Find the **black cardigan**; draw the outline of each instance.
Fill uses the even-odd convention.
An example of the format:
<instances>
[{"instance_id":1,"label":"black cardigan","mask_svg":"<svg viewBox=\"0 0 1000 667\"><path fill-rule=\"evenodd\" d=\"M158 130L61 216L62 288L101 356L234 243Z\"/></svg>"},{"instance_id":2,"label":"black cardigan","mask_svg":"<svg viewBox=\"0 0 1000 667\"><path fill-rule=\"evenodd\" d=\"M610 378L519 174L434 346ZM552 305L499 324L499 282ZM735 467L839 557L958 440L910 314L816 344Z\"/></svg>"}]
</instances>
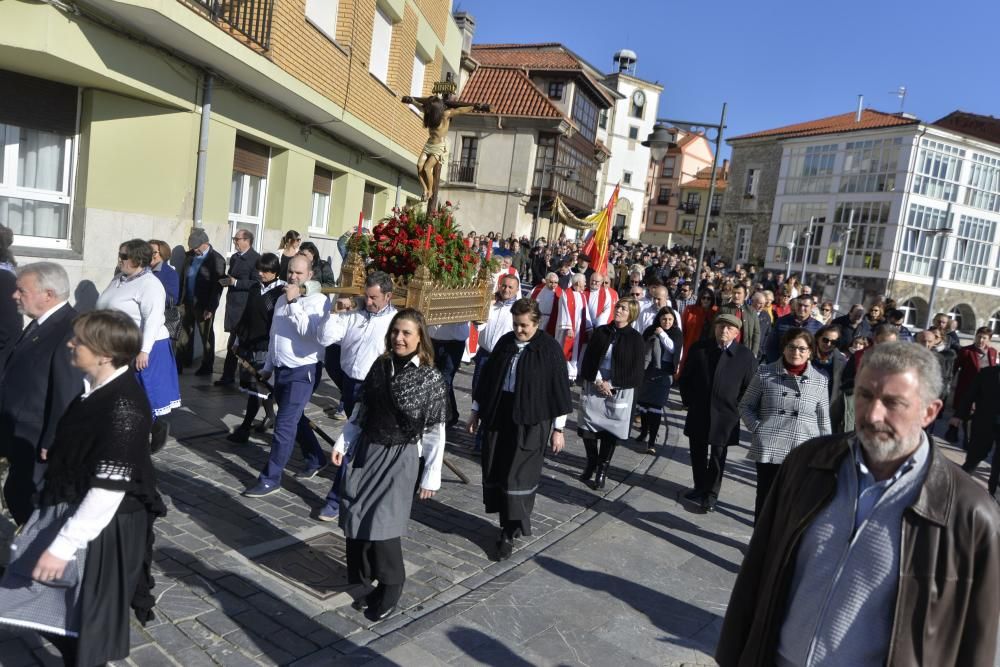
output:
<instances>
[{"instance_id":1,"label":"black cardigan","mask_svg":"<svg viewBox=\"0 0 1000 667\"><path fill-rule=\"evenodd\" d=\"M618 329L615 334L615 324L607 324L594 329L587 344L578 377L593 383L600 365L614 336L614 348L612 352L612 386L619 389L638 388L643 382L645 359L645 348L641 334L629 325Z\"/></svg>"},{"instance_id":2,"label":"black cardigan","mask_svg":"<svg viewBox=\"0 0 1000 667\"><path fill-rule=\"evenodd\" d=\"M539 328L521 353L517 361L512 419L516 424L537 424L572 412L572 402L566 362L559 344L547 333ZM501 395L506 373L518 349L515 334L511 331L500 338L486 362L481 373L474 396L479 406L479 415L484 425L491 426Z\"/></svg>"}]
</instances>

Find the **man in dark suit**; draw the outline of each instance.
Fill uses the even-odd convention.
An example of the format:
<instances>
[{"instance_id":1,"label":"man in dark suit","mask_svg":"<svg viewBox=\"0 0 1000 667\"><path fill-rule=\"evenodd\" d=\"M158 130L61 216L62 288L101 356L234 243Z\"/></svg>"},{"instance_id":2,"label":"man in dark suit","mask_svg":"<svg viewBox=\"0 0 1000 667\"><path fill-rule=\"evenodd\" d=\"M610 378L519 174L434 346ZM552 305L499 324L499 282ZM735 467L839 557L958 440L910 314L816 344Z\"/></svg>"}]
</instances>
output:
<instances>
[{"instance_id":1,"label":"man in dark suit","mask_svg":"<svg viewBox=\"0 0 1000 667\"><path fill-rule=\"evenodd\" d=\"M849 313L835 318L832 323L840 328L839 349L846 354L849 348L855 339L861 337L871 340L874 336L873 328L865 315L865 310L862 304L852 304Z\"/></svg>"},{"instance_id":2,"label":"man in dark suit","mask_svg":"<svg viewBox=\"0 0 1000 667\"><path fill-rule=\"evenodd\" d=\"M83 390L82 373L72 366L68 342L73 336L72 322L77 313L68 303L70 288L68 276L62 267L52 262L40 262L20 267L13 298L20 312L32 320L19 335L9 341L0 354L0 454L9 460L9 473L3 490L6 503L17 525L25 524L34 508L34 496L45 472L45 454L53 439L56 425L68 405Z\"/></svg>"},{"instance_id":3,"label":"man in dark suit","mask_svg":"<svg viewBox=\"0 0 1000 667\"><path fill-rule=\"evenodd\" d=\"M752 310L756 315L758 320L759 334L759 339L762 344L768 340L773 325L770 313L767 308L767 296L762 292L755 292L751 299L751 306ZM763 359L763 351L759 349L757 355L758 362Z\"/></svg>"},{"instance_id":4,"label":"man in dark suit","mask_svg":"<svg viewBox=\"0 0 1000 667\"><path fill-rule=\"evenodd\" d=\"M757 363L749 349L736 341L742 323L734 314L720 314L714 318L712 338L699 341L691 347L679 379L679 386L683 403L688 409L684 433L688 437L695 488L684 496L689 500L699 502L705 511L713 511L720 490L728 446L738 444L740 422L738 404L756 372Z\"/></svg>"},{"instance_id":5,"label":"man in dark suit","mask_svg":"<svg viewBox=\"0 0 1000 667\"><path fill-rule=\"evenodd\" d=\"M741 323L741 331L737 341L748 347L756 360L758 356L761 342L760 322L755 311L746 303L747 291L743 285L737 285L733 288L730 302L721 306L717 312L731 314L737 317Z\"/></svg>"},{"instance_id":6,"label":"man in dark suit","mask_svg":"<svg viewBox=\"0 0 1000 667\"><path fill-rule=\"evenodd\" d=\"M965 462L962 467L966 472L973 473L980 463L985 460L996 443L1000 443L1000 366L993 366L984 369L975 376L961 403L956 406L956 411L949 424L956 427L971 420L971 435ZM995 452L988 483L988 491L996 499L996 493L1000 476L1000 457Z\"/></svg>"},{"instance_id":7,"label":"man in dark suit","mask_svg":"<svg viewBox=\"0 0 1000 667\"><path fill-rule=\"evenodd\" d=\"M196 375L212 375L214 360L214 316L220 302L223 287L220 281L225 276L226 261L210 244L205 229L194 227L188 239L188 249L180 276L180 290L182 306L182 330L178 344L178 371L192 363L194 354L194 332L197 326L202 342L202 360Z\"/></svg>"},{"instance_id":8,"label":"man in dark suit","mask_svg":"<svg viewBox=\"0 0 1000 667\"><path fill-rule=\"evenodd\" d=\"M233 332L242 315L246 305L251 287L258 281L257 262L260 256L253 248L254 235L245 229L238 229L232 239L237 251L230 257L228 274L220 280L221 285L228 288L224 324L225 331L230 333L222 376L214 384L218 386L234 384L237 364L237 359L233 349Z\"/></svg>"}]
</instances>

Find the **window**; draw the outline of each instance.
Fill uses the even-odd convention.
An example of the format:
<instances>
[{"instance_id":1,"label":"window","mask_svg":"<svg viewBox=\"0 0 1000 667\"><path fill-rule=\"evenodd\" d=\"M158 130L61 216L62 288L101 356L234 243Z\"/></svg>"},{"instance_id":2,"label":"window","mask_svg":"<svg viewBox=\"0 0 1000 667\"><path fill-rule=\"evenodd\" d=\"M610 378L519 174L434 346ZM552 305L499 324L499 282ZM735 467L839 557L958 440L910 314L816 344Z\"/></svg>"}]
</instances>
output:
<instances>
[{"instance_id":1,"label":"window","mask_svg":"<svg viewBox=\"0 0 1000 667\"><path fill-rule=\"evenodd\" d=\"M625 227L627 223L627 216L623 214L616 214L615 224L614 227L621 229Z\"/></svg>"},{"instance_id":2,"label":"window","mask_svg":"<svg viewBox=\"0 0 1000 667\"><path fill-rule=\"evenodd\" d=\"M850 142L846 144L843 171L839 188L841 192L886 192L894 189L902 138Z\"/></svg>"},{"instance_id":3,"label":"window","mask_svg":"<svg viewBox=\"0 0 1000 667\"><path fill-rule=\"evenodd\" d=\"M380 7L376 7L373 25L372 42L369 60L369 72L388 86L388 73L392 34L392 23Z\"/></svg>"},{"instance_id":4,"label":"window","mask_svg":"<svg viewBox=\"0 0 1000 667\"><path fill-rule=\"evenodd\" d=\"M940 243L945 241L944 235L937 234L937 230L947 226L946 211L915 204L911 205L903 233L899 271L924 276L931 276L935 267Z\"/></svg>"},{"instance_id":5,"label":"window","mask_svg":"<svg viewBox=\"0 0 1000 667\"><path fill-rule=\"evenodd\" d=\"M624 171L622 179L623 184L630 185L632 181L632 172Z\"/></svg>"},{"instance_id":6,"label":"window","mask_svg":"<svg viewBox=\"0 0 1000 667\"><path fill-rule=\"evenodd\" d=\"M721 206L722 194L717 192L713 194L710 207L711 209L711 215L719 215L721 210Z\"/></svg>"},{"instance_id":7,"label":"window","mask_svg":"<svg viewBox=\"0 0 1000 667\"><path fill-rule=\"evenodd\" d=\"M772 255L774 261L786 262L788 256L786 242L795 240L795 246L792 251L794 264L801 264L806 243L805 233L809 230L810 219L813 221L812 234L809 239L809 247L808 264L819 264L825 238L829 236L825 225L827 207L827 203L793 203L782 205L779 217L779 229Z\"/></svg>"},{"instance_id":8,"label":"window","mask_svg":"<svg viewBox=\"0 0 1000 667\"><path fill-rule=\"evenodd\" d=\"M231 227L231 235L235 235L237 230L244 229L254 234L254 246L259 248L265 207L266 181L270 151L269 147L237 135L231 186L231 193L229 211L229 219Z\"/></svg>"},{"instance_id":9,"label":"window","mask_svg":"<svg viewBox=\"0 0 1000 667\"><path fill-rule=\"evenodd\" d=\"M314 232L326 235L329 216L333 176L333 172L322 167L315 166L312 196L311 219L309 227L310 232Z\"/></svg>"},{"instance_id":10,"label":"window","mask_svg":"<svg viewBox=\"0 0 1000 667\"><path fill-rule=\"evenodd\" d=\"M665 211L657 211L654 216L654 224L658 226L666 226L668 222L668 213Z\"/></svg>"},{"instance_id":11,"label":"window","mask_svg":"<svg viewBox=\"0 0 1000 667\"><path fill-rule=\"evenodd\" d=\"M591 142L593 142L596 136L596 130L598 111L597 107L585 93L578 87L574 96L572 118L578 125L581 135Z\"/></svg>"},{"instance_id":12,"label":"window","mask_svg":"<svg viewBox=\"0 0 1000 667\"><path fill-rule=\"evenodd\" d=\"M960 176L965 150L950 146L944 143L922 138L913 183L913 192L919 194L947 201L956 201Z\"/></svg>"},{"instance_id":13,"label":"window","mask_svg":"<svg viewBox=\"0 0 1000 667\"><path fill-rule=\"evenodd\" d=\"M830 192L832 187L832 177L837 148L836 144L815 146L797 147L790 150L784 190L785 194L819 193Z\"/></svg>"},{"instance_id":14,"label":"window","mask_svg":"<svg viewBox=\"0 0 1000 667\"><path fill-rule=\"evenodd\" d=\"M413 65L411 79L410 96L415 97L421 97L423 93L426 65L422 58L418 54L414 54Z\"/></svg>"},{"instance_id":15,"label":"window","mask_svg":"<svg viewBox=\"0 0 1000 667\"><path fill-rule=\"evenodd\" d=\"M608 124L608 111L605 109L600 112L599 116L598 125L601 129L606 129Z\"/></svg>"},{"instance_id":16,"label":"window","mask_svg":"<svg viewBox=\"0 0 1000 667\"><path fill-rule=\"evenodd\" d=\"M698 192L688 192L685 202L685 210L690 213L696 212L700 206L701 194Z\"/></svg>"},{"instance_id":17,"label":"window","mask_svg":"<svg viewBox=\"0 0 1000 667\"><path fill-rule=\"evenodd\" d=\"M633 126L629 128L628 135L629 140L638 140L639 128L634 126Z\"/></svg>"},{"instance_id":18,"label":"window","mask_svg":"<svg viewBox=\"0 0 1000 667\"><path fill-rule=\"evenodd\" d=\"M891 202L843 202L837 204L834 215L832 230L830 234L826 260L826 264L840 264L843 246L843 236L853 211L853 228L847 253L847 267L857 269L881 269L881 259Z\"/></svg>"},{"instance_id":19,"label":"window","mask_svg":"<svg viewBox=\"0 0 1000 667\"><path fill-rule=\"evenodd\" d=\"M965 201L967 205L993 212L1000 212L1000 159L978 154L973 154L968 177Z\"/></svg>"},{"instance_id":20,"label":"window","mask_svg":"<svg viewBox=\"0 0 1000 667\"><path fill-rule=\"evenodd\" d=\"M973 283L979 285L986 285L988 272L991 266L995 266L996 259L991 265L990 257L994 250L997 222L961 214L953 247L950 254L952 262L949 277L953 280Z\"/></svg>"},{"instance_id":21,"label":"window","mask_svg":"<svg viewBox=\"0 0 1000 667\"><path fill-rule=\"evenodd\" d=\"M585 153L576 147L569 141L557 141L555 135L540 135L538 144L532 183L532 188L554 189L568 198L587 206L594 206L597 168L592 152ZM564 174L571 169L579 177L574 181L565 178ZM556 164L566 169L553 170L552 166ZM545 170L545 184L542 184L543 167Z\"/></svg>"},{"instance_id":22,"label":"window","mask_svg":"<svg viewBox=\"0 0 1000 667\"><path fill-rule=\"evenodd\" d=\"M562 100L565 86L565 82L561 81L550 81L548 85L548 98L556 100Z\"/></svg>"},{"instance_id":23,"label":"window","mask_svg":"<svg viewBox=\"0 0 1000 667\"><path fill-rule=\"evenodd\" d=\"M661 177L664 178L673 178L676 160L675 156L668 156L663 158L662 164Z\"/></svg>"},{"instance_id":24,"label":"window","mask_svg":"<svg viewBox=\"0 0 1000 667\"><path fill-rule=\"evenodd\" d=\"M336 40L336 35L337 17L339 5L339 0L306 0L305 13L306 20L310 23L331 40Z\"/></svg>"},{"instance_id":25,"label":"window","mask_svg":"<svg viewBox=\"0 0 1000 667\"><path fill-rule=\"evenodd\" d=\"M735 262L739 263L748 262L750 253L750 243L752 235L752 225L739 225L737 229L736 241L735 245L736 251L736 255Z\"/></svg>"},{"instance_id":26,"label":"window","mask_svg":"<svg viewBox=\"0 0 1000 667\"><path fill-rule=\"evenodd\" d=\"M452 165L452 172L450 180L454 182L469 183L475 183L475 178L477 161L478 145L478 138L470 136L463 136L461 139L461 148L459 162Z\"/></svg>"},{"instance_id":27,"label":"window","mask_svg":"<svg viewBox=\"0 0 1000 667\"><path fill-rule=\"evenodd\" d=\"M376 185L366 183L363 196L362 216L365 226L371 228L373 219L375 198L378 193L379 189Z\"/></svg>"},{"instance_id":28,"label":"window","mask_svg":"<svg viewBox=\"0 0 1000 667\"><path fill-rule=\"evenodd\" d=\"M72 135L9 125L0 124L0 224L11 228L15 236L15 243L42 247L69 248L70 202L70 189L73 140Z\"/></svg>"},{"instance_id":29,"label":"window","mask_svg":"<svg viewBox=\"0 0 1000 667\"><path fill-rule=\"evenodd\" d=\"M532 188L551 188L553 175L551 168L555 164L556 144L556 137L552 135L540 135L538 140ZM543 174L547 180L544 184L542 182Z\"/></svg>"},{"instance_id":30,"label":"window","mask_svg":"<svg viewBox=\"0 0 1000 667\"><path fill-rule=\"evenodd\" d=\"M657 204L664 205L669 204L671 196L671 188L666 186L660 186L657 199Z\"/></svg>"},{"instance_id":31,"label":"window","mask_svg":"<svg viewBox=\"0 0 1000 667\"><path fill-rule=\"evenodd\" d=\"M751 198L757 196L759 181L760 169L748 169L746 179L744 193L744 197Z\"/></svg>"},{"instance_id":32,"label":"window","mask_svg":"<svg viewBox=\"0 0 1000 667\"><path fill-rule=\"evenodd\" d=\"M682 230L691 232L695 232L695 219L691 218L687 218L682 221Z\"/></svg>"}]
</instances>

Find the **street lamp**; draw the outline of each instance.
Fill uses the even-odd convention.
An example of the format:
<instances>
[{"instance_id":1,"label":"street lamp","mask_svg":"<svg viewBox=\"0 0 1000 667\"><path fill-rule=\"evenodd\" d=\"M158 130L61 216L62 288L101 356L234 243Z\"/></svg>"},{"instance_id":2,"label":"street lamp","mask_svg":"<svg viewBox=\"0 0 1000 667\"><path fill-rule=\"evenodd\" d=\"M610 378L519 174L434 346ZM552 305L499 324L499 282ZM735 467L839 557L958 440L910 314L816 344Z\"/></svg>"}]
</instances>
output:
<instances>
[{"instance_id":1,"label":"street lamp","mask_svg":"<svg viewBox=\"0 0 1000 667\"><path fill-rule=\"evenodd\" d=\"M841 261L834 302L834 307L839 313L840 305L840 298L844 274L850 242L850 237L853 230L854 210L852 207L849 212L849 218L848 225L845 231Z\"/></svg>"},{"instance_id":2,"label":"street lamp","mask_svg":"<svg viewBox=\"0 0 1000 667\"><path fill-rule=\"evenodd\" d=\"M678 130L693 132L699 129L707 130L712 129L717 132L714 140L710 139L716 146L713 159L708 197L708 205L705 210L705 216L695 276L695 289L700 287L702 269L707 242L711 212L711 205L715 192L717 168L723 134L725 127L727 104L723 102L720 122L716 124L666 119L656 119L653 130L642 145L649 148L654 160L661 161L672 146Z\"/></svg>"},{"instance_id":3,"label":"street lamp","mask_svg":"<svg viewBox=\"0 0 1000 667\"><path fill-rule=\"evenodd\" d=\"M944 219L938 229L933 232L933 235L939 238L937 258L933 276L928 305L928 311L925 329L930 329L932 323L935 310L935 303L938 284L943 264L943 257L948 235L952 234L951 220L953 203L949 202L946 210Z\"/></svg>"},{"instance_id":4,"label":"street lamp","mask_svg":"<svg viewBox=\"0 0 1000 667\"><path fill-rule=\"evenodd\" d=\"M811 216L807 230L804 235L805 242L804 247L800 283L805 286L806 283L806 276L808 255L810 251L810 243L815 216Z\"/></svg>"},{"instance_id":5,"label":"street lamp","mask_svg":"<svg viewBox=\"0 0 1000 667\"><path fill-rule=\"evenodd\" d=\"M562 173L565 180L569 183L573 183L578 182L579 178L576 172L572 167L565 165L558 165L554 163L555 158L553 155L553 163L549 164L547 160L543 157L543 169L538 191L538 200L536 208L536 213L532 225L531 242L533 246L536 241L536 236L541 212L543 191L546 180L546 175L551 171L553 175ZM553 186L556 184L553 176Z\"/></svg>"},{"instance_id":6,"label":"street lamp","mask_svg":"<svg viewBox=\"0 0 1000 667\"><path fill-rule=\"evenodd\" d=\"M785 243L787 251L786 277L790 277L791 273L791 269L793 256L793 252L795 247L795 233L793 229L791 240Z\"/></svg>"}]
</instances>

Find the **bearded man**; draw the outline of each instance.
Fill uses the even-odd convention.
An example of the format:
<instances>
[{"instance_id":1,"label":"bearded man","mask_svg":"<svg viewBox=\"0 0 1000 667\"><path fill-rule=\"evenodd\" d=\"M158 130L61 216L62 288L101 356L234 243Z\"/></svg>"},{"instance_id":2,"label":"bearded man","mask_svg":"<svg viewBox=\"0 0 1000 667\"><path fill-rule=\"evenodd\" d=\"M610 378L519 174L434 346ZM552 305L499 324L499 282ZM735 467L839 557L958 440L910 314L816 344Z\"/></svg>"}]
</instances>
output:
<instances>
[{"instance_id":1,"label":"bearded man","mask_svg":"<svg viewBox=\"0 0 1000 667\"><path fill-rule=\"evenodd\" d=\"M941 409L941 367L930 350L912 343L890 342L872 348L855 382L856 431L813 439L795 448L785 460L758 520L729 604L715 656L722 667L761 665L916 665L993 666L995 657L1000 606L1000 510L983 488L948 460L923 431Z\"/></svg>"}]
</instances>

